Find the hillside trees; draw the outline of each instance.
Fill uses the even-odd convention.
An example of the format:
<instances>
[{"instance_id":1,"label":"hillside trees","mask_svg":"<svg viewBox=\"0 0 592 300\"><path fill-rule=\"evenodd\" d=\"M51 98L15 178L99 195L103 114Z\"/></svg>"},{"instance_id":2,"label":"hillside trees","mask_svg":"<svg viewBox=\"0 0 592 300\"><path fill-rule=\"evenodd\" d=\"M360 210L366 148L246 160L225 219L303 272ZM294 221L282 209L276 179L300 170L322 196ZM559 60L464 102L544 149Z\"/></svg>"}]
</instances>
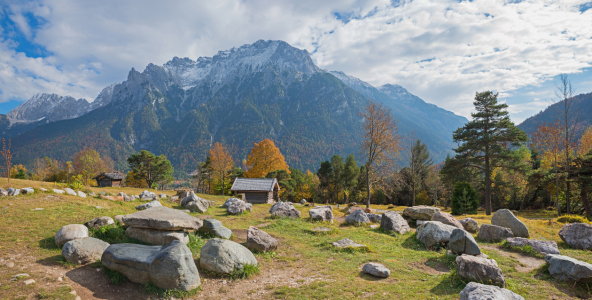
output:
<instances>
[{"instance_id":1,"label":"hillside trees","mask_svg":"<svg viewBox=\"0 0 592 300\"><path fill-rule=\"evenodd\" d=\"M556 123L548 124L544 123L537 127L537 131L532 133L532 142L534 149L538 150L542 155L544 160L551 160L552 162L555 175L555 181L556 203L558 215L562 214L559 201L559 185L558 166L563 144L563 132L558 121L554 122Z\"/></svg>"},{"instance_id":2,"label":"hillside trees","mask_svg":"<svg viewBox=\"0 0 592 300\"><path fill-rule=\"evenodd\" d=\"M210 150L209 153L209 157L211 158L211 162L212 170L213 174L219 178L222 186L222 195L226 195L225 186L225 180L227 175L232 169L234 165L234 160L233 162L232 157L225 147L220 143L216 142Z\"/></svg>"},{"instance_id":3,"label":"hillside trees","mask_svg":"<svg viewBox=\"0 0 592 300\"><path fill-rule=\"evenodd\" d=\"M78 174L82 176L82 180L85 185L90 185L93 177L102 172L106 172L110 171L114 167L107 164L96 150L92 148L84 148L84 149L76 153L73 159L72 163L74 171Z\"/></svg>"},{"instance_id":4,"label":"hillside trees","mask_svg":"<svg viewBox=\"0 0 592 300\"><path fill-rule=\"evenodd\" d=\"M10 171L12 167L12 158L13 154L10 149L11 145L11 140L9 139L8 143L8 147L6 147L6 143L4 138L2 138L2 144L3 144L1 153L4 159L5 163L4 168L5 166L7 180L9 184L10 180Z\"/></svg>"},{"instance_id":5,"label":"hillside trees","mask_svg":"<svg viewBox=\"0 0 592 300\"><path fill-rule=\"evenodd\" d=\"M259 143L255 143L253 148L247 158L247 165L249 169L245 173L245 177L250 178L258 178L263 177L270 172L277 170L286 170L289 174L289 167L286 162L278 147L275 146L274 142L267 138Z\"/></svg>"},{"instance_id":6,"label":"hillside trees","mask_svg":"<svg viewBox=\"0 0 592 300\"><path fill-rule=\"evenodd\" d=\"M172 180L173 167L168 159L163 155L157 156L146 150L142 150L138 153L134 153L127 159L130 167L134 175L145 180L148 186L152 188L155 183L159 183L163 184Z\"/></svg>"},{"instance_id":7,"label":"hillside trees","mask_svg":"<svg viewBox=\"0 0 592 300\"><path fill-rule=\"evenodd\" d=\"M573 171L570 175L569 179L574 180L579 184L580 188L580 198L585 209L586 216L589 218L592 217L592 207L589 200L589 192L592 187L592 150L584 155L578 157L573 160L575 166Z\"/></svg>"}]
</instances>

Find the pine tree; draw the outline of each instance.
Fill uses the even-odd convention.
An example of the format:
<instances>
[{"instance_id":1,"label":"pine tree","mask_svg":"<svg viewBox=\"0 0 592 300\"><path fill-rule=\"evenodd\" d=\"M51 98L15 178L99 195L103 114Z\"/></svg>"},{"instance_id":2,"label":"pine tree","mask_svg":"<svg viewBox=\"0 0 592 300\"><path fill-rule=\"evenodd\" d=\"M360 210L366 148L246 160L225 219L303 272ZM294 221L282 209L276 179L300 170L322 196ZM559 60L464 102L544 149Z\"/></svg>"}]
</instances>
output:
<instances>
[{"instance_id":1,"label":"pine tree","mask_svg":"<svg viewBox=\"0 0 592 300\"><path fill-rule=\"evenodd\" d=\"M354 156L355 155L351 154L347 157L342 174L342 180L344 188L344 202L347 203L349 202L348 198L351 192L355 189L358 184L358 180L360 173L360 169L357 164Z\"/></svg>"},{"instance_id":2,"label":"pine tree","mask_svg":"<svg viewBox=\"0 0 592 300\"><path fill-rule=\"evenodd\" d=\"M523 168L522 164L509 148L509 144L515 145L528 140L525 133L513 124L509 117L507 109L509 105L497 103L498 93L487 92L477 93L473 103L477 112L471 114L473 119L453 133L453 141L460 146L454 150L457 154L455 158L455 166L459 168L475 168L483 172L485 188L485 200L486 214L490 216L492 212L491 201L491 172L495 167L518 169Z\"/></svg>"},{"instance_id":3,"label":"pine tree","mask_svg":"<svg viewBox=\"0 0 592 300\"><path fill-rule=\"evenodd\" d=\"M331 166L333 170L332 182L333 188L333 202L337 202L335 201L338 200L338 196L341 191L343 188L343 177L342 179L344 166L343 159L339 155L335 154L331 159Z\"/></svg>"},{"instance_id":4,"label":"pine tree","mask_svg":"<svg viewBox=\"0 0 592 300\"><path fill-rule=\"evenodd\" d=\"M152 188L156 184L169 182L173 180L172 174L173 172L173 168L169 160L164 155L156 156L150 152L142 149L139 153L132 154L127 160L132 171L137 177L144 179L149 187Z\"/></svg>"},{"instance_id":5,"label":"pine tree","mask_svg":"<svg viewBox=\"0 0 592 300\"><path fill-rule=\"evenodd\" d=\"M334 174L331 163L329 161L325 161L323 162L322 162L318 171L317 170L317 175L320 181L319 186L321 189L329 191L331 183L331 178L333 178ZM328 199L326 199L326 202L328 202Z\"/></svg>"},{"instance_id":6,"label":"pine tree","mask_svg":"<svg viewBox=\"0 0 592 300\"><path fill-rule=\"evenodd\" d=\"M457 182L454 187L452 195L452 201L451 205L452 211L450 212L454 215L471 214L475 214L477 210L479 203L479 198L477 193L469 183L465 182Z\"/></svg>"},{"instance_id":7,"label":"pine tree","mask_svg":"<svg viewBox=\"0 0 592 300\"><path fill-rule=\"evenodd\" d=\"M592 188L592 149L587 154L576 158L573 161L575 167L572 173L569 174L569 179L574 180L580 185L580 197L586 213L587 217L592 217L592 207L589 200L588 195L589 190Z\"/></svg>"}]
</instances>

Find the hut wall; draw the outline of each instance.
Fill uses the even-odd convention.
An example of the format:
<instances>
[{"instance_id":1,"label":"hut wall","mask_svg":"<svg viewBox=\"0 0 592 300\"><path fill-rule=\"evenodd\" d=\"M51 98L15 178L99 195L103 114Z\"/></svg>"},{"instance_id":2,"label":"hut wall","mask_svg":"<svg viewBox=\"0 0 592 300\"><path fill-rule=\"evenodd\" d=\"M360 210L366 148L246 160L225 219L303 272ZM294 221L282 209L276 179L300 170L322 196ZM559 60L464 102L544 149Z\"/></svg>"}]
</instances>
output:
<instances>
[{"instance_id":1,"label":"hut wall","mask_svg":"<svg viewBox=\"0 0 592 300\"><path fill-rule=\"evenodd\" d=\"M269 203L269 193L265 192L244 192L245 197L247 202L252 203Z\"/></svg>"}]
</instances>

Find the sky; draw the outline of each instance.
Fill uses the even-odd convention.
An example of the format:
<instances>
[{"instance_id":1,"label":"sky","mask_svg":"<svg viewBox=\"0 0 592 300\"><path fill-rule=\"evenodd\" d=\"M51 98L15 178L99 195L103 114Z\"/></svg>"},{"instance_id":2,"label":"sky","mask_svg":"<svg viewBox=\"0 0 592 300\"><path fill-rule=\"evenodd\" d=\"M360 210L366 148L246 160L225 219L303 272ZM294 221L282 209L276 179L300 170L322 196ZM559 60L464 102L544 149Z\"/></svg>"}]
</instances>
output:
<instances>
[{"instance_id":1,"label":"sky","mask_svg":"<svg viewBox=\"0 0 592 300\"><path fill-rule=\"evenodd\" d=\"M130 69L142 70L150 63L162 65L176 56L194 59L260 40L283 40L298 48L308 50L316 64L323 69L341 71L377 86L388 83L400 85L426 101L469 118L475 93L487 90L498 91L501 101L508 104L512 120L518 123L548 106L554 99L554 88L560 74L567 74L578 93L592 93L592 2L579 0L484 0L462 1L307 0L289 1L258 0L172 1L131 0L127 1L91 1L57 0L24 1L2 0L0 4L0 113L5 113L38 93L54 93L92 101L105 86L125 80Z\"/></svg>"}]
</instances>

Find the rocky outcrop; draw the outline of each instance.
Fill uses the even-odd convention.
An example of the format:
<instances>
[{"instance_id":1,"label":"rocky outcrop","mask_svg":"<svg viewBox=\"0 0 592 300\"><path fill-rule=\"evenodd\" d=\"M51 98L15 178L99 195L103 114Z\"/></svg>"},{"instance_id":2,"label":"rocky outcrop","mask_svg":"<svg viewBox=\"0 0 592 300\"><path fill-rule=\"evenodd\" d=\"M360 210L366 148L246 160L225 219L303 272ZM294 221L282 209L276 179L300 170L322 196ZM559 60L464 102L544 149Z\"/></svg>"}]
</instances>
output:
<instances>
[{"instance_id":1,"label":"rocky outcrop","mask_svg":"<svg viewBox=\"0 0 592 300\"><path fill-rule=\"evenodd\" d=\"M511 246L515 246L522 247L527 245L537 252L543 255L550 254L560 254L557 244L553 241L543 241L518 237L514 238L507 238L508 244Z\"/></svg>"},{"instance_id":2,"label":"rocky outcrop","mask_svg":"<svg viewBox=\"0 0 592 300\"><path fill-rule=\"evenodd\" d=\"M277 240L267 233L255 227L250 226L247 232L247 248L253 251L264 252L273 251L277 249L278 244Z\"/></svg>"},{"instance_id":3,"label":"rocky outcrop","mask_svg":"<svg viewBox=\"0 0 592 300\"><path fill-rule=\"evenodd\" d=\"M182 230L158 230L146 228L128 227L126 231L126 235L131 238L136 239L145 243L156 245L163 245L168 244L176 240L186 244L190 241L187 233Z\"/></svg>"},{"instance_id":4,"label":"rocky outcrop","mask_svg":"<svg viewBox=\"0 0 592 300\"><path fill-rule=\"evenodd\" d=\"M222 224L219 220L213 219L204 219L203 221L203 225L204 226L200 227L199 232L201 232L214 235L215 236L221 238L228 239L231 237L232 231L224 226Z\"/></svg>"},{"instance_id":5,"label":"rocky outcrop","mask_svg":"<svg viewBox=\"0 0 592 300\"><path fill-rule=\"evenodd\" d=\"M468 255L461 255L456 258L457 268L457 275L470 281L475 281L498 286L505 287L506 281L501 270L498 266L496 261L492 259L488 259L480 257Z\"/></svg>"},{"instance_id":6,"label":"rocky outcrop","mask_svg":"<svg viewBox=\"0 0 592 300\"><path fill-rule=\"evenodd\" d=\"M236 270L244 269L245 265L257 265L257 260L249 249L237 243L224 239L212 238L201 248L200 259L200 267L209 271L221 274L229 274Z\"/></svg>"},{"instance_id":7,"label":"rocky outcrop","mask_svg":"<svg viewBox=\"0 0 592 300\"><path fill-rule=\"evenodd\" d=\"M460 293L460 300L524 300L523 297L507 289L491 285L487 285L475 282L469 282L465 287Z\"/></svg>"},{"instance_id":8,"label":"rocky outcrop","mask_svg":"<svg viewBox=\"0 0 592 300\"><path fill-rule=\"evenodd\" d=\"M321 206L313 208L309 210L309 215L312 220L323 221L333 221L333 217L332 208L329 204L328 206Z\"/></svg>"},{"instance_id":9,"label":"rocky outcrop","mask_svg":"<svg viewBox=\"0 0 592 300\"><path fill-rule=\"evenodd\" d=\"M550 274L555 278L565 281L569 280L579 282L592 283L592 264L586 263L570 257L562 255L553 254L549 254L545 256L545 261L548 263L549 267L548 269Z\"/></svg>"},{"instance_id":10,"label":"rocky outcrop","mask_svg":"<svg viewBox=\"0 0 592 300\"><path fill-rule=\"evenodd\" d=\"M387 231L394 231L400 234L403 234L411 230L406 220L399 214L395 212L390 211L383 214L381 219L380 226L383 230Z\"/></svg>"},{"instance_id":11,"label":"rocky outcrop","mask_svg":"<svg viewBox=\"0 0 592 300\"><path fill-rule=\"evenodd\" d=\"M422 206L416 206L405 208L403 212L403 215L409 218L417 220L431 220L431 219L435 213L440 211L440 208L436 207L429 206L425 206L421 205Z\"/></svg>"},{"instance_id":12,"label":"rocky outcrop","mask_svg":"<svg viewBox=\"0 0 592 300\"><path fill-rule=\"evenodd\" d=\"M111 225L115 223L113 219L111 217L107 216L101 216L103 217L98 217L89 221L83 224L86 226L86 227L95 229L99 228L103 226Z\"/></svg>"},{"instance_id":13,"label":"rocky outcrop","mask_svg":"<svg viewBox=\"0 0 592 300\"><path fill-rule=\"evenodd\" d=\"M529 238L529 231L525 224L520 221L510 210L506 209L500 209L494 213L490 224L511 229L512 233L513 233L514 237L520 237Z\"/></svg>"},{"instance_id":14,"label":"rocky outcrop","mask_svg":"<svg viewBox=\"0 0 592 300\"><path fill-rule=\"evenodd\" d=\"M78 264L86 264L94 262L100 260L103 253L109 246L109 244L96 238L88 237L87 238L77 239L72 240L65 243L62 249L62 254L68 262Z\"/></svg>"},{"instance_id":15,"label":"rocky outcrop","mask_svg":"<svg viewBox=\"0 0 592 300\"><path fill-rule=\"evenodd\" d=\"M431 219L431 221L438 221L444 224L456 227L462 229L464 229L463 225L451 215L451 214L439 211L436 211L433 215Z\"/></svg>"},{"instance_id":16,"label":"rocky outcrop","mask_svg":"<svg viewBox=\"0 0 592 300\"><path fill-rule=\"evenodd\" d=\"M66 242L76 239L80 239L87 238L89 235L88 229L86 226L79 224L71 224L62 227L56 234L54 238L56 245L61 248Z\"/></svg>"},{"instance_id":17,"label":"rocky outcrop","mask_svg":"<svg viewBox=\"0 0 592 300\"><path fill-rule=\"evenodd\" d=\"M20 189L10 188L7 191L8 195L11 196L16 196L20 194Z\"/></svg>"},{"instance_id":18,"label":"rocky outcrop","mask_svg":"<svg viewBox=\"0 0 592 300\"><path fill-rule=\"evenodd\" d=\"M367 263L362 267L362 271L373 276L381 278L386 278L390 276L390 270L383 265L378 263L376 263L370 262L372 263Z\"/></svg>"},{"instance_id":19,"label":"rocky outcrop","mask_svg":"<svg viewBox=\"0 0 592 300\"><path fill-rule=\"evenodd\" d=\"M465 230L471 233L477 233L479 229L479 227L478 222L471 218L460 219L459 221L462 225Z\"/></svg>"},{"instance_id":20,"label":"rocky outcrop","mask_svg":"<svg viewBox=\"0 0 592 300\"><path fill-rule=\"evenodd\" d=\"M471 234L466 231L462 229L455 229L452 233L450 237L449 244L449 249L454 253L459 255L461 254L474 255L476 256L481 254L480 248L475 240Z\"/></svg>"},{"instance_id":21,"label":"rocky outcrop","mask_svg":"<svg viewBox=\"0 0 592 300\"><path fill-rule=\"evenodd\" d=\"M448 225L444 224L440 222L434 221L428 221L417 227L416 233L417 239L424 243L427 248L431 248L438 245L443 245L448 243L451 235L453 231L458 228Z\"/></svg>"},{"instance_id":22,"label":"rocky outcrop","mask_svg":"<svg viewBox=\"0 0 592 300\"><path fill-rule=\"evenodd\" d=\"M579 249L588 250L592 249L592 225L581 223L575 223L571 224L567 224L563 226L559 233L559 235L563 241L575 249Z\"/></svg>"},{"instance_id":23,"label":"rocky outcrop","mask_svg":"<svg viewBox=\"0 0 592 300\"><path fill-rule=\"evenodd\" d=\"M478 238L485 241L490 242L498 242L505 239L510 237L514 237L513 233L512 233L511 229L494 225L482 224L479 229Z\"/></svg>"},{"instance_id":24,"label":"rocky outcrop","mask_svg":"<svg viewBox=\"0 0 592 300\"><path fill-rule=\"evenodd\" d=\"M132 214L126 215L123 218L123 222L129 226L133 227L154 229L161 230L183 230L181 229L196 230L202 226L202 221L182 211L166 207L160 206L137 212Z\"/></svg>"}]
</instances>

